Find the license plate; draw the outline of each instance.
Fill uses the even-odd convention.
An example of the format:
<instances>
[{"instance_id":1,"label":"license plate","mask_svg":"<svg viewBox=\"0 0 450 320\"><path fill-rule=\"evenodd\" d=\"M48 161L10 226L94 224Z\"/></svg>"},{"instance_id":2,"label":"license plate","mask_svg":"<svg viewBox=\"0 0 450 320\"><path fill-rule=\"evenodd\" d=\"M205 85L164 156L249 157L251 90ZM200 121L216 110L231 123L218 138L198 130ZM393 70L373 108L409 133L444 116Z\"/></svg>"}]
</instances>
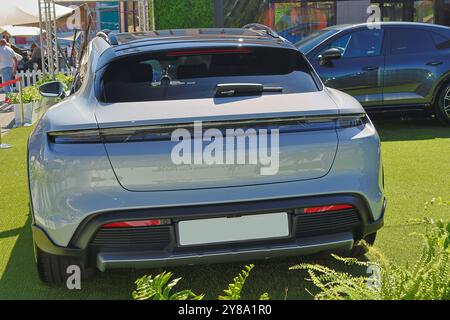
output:
<instances>
[{"instance_id":1,"label":"license plate","mask_svg":"<svg viewBox=\"0 0 450 320\"><path fill-rule=\"evenodd\" d=\"M179 244L182 246L223 243L231 242L266 239L289 237L289 231L288 214L284 212L282 213L276 213L227 218L219 218L184 221L179 222L178 226L179 238Z\"/></svg>"}]
</instances>

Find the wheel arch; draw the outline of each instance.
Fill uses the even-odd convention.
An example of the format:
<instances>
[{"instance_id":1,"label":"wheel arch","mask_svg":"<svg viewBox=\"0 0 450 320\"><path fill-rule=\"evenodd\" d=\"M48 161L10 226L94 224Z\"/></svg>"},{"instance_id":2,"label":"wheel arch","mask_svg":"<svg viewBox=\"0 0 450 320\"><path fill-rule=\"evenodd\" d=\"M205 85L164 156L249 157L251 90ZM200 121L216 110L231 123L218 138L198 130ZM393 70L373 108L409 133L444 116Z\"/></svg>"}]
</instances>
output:
<instances>
[{"instance_id":1,"label":"wheel arch","mask_svg":"<svg viewBox=\"0 0 450 320\"><path fill-rule=\"evenodd\" d=\"M438 101L440 95L445 88L446 86L450 84L450 71L449 71L440 79L438 83L435 87L433 94L432 102L432 106L434 107Z\"/></svg>"}]
</instances>

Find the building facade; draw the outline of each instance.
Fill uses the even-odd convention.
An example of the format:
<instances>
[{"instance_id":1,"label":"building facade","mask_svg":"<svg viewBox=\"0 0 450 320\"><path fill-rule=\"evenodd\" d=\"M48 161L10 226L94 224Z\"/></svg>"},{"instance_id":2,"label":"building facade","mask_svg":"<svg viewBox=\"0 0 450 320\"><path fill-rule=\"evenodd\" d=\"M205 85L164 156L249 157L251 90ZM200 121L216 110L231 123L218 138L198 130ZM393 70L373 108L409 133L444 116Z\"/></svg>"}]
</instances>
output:
<instances>
[{"instance_id":1,"label":"building facade","mask_svg":"<svg viewBox=\"0 0 450 320\"><path fill-rule=\"evenodd\" d=\"M331 1L281 0L215 0L216 10L216 26L233 27L239 27L251 22L257 22L265 24L275 29L284 37L294 42L316 31L332 25L341 24L366 22L371 14L379 14L381 21L410 21L440 24L450 26L450 0L424 0L420 1L408 0L339 0ZM376 12L368 13L368 9L372 4L380 8Z\"/></svg>"}]
</instances>

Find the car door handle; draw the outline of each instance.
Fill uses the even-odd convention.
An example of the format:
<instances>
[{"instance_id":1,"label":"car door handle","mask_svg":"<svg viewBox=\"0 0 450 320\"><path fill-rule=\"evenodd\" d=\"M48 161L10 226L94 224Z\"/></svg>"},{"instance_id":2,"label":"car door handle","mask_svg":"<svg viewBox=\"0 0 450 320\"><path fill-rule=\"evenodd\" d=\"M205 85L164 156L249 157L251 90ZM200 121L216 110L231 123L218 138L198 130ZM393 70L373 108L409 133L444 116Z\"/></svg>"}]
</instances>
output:
<instances>
[{"instance_id":1,"label":"car door handle","mask_svg":"<svg viewBox=\"0 0 450 320\"><path fill-rule=\"evenodd\" d=\"M366 71L375 71L379 69L379 67L377 66L369 66L365 67L361 70Z\"/></svg>"},{"instance_id":2,"label":"car door handle","mask_svg":"<svg viewBox=\"0 0 450 320\"><path fill-rule=\"evenodd\" d=\"M443 64L443 62L441 61L433 61L426 64L429 66L437 66Z\"/></svg>"}]
</instances>

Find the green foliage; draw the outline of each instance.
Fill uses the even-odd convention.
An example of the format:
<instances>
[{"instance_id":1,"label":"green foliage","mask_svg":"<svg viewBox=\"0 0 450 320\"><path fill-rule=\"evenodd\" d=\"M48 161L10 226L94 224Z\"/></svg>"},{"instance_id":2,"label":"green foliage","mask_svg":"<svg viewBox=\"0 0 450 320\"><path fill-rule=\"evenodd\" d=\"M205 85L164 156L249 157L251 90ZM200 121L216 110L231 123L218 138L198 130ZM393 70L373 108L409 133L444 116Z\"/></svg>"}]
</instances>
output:
<instances>
[{"instance_id":1,"label":"green foliage","mask_svg":"<svg viewBox=\"0 0 450 320\"><path fill-rule=\"evenodd\" d=\"M429 201L426 202L424 206L426 211L428 209L432 206L440 206L438 207L445 206L449 206L450 208L450 201L445 201L442 196L437 198L433 198Z\"/></svg>"},{"instance_id":2,"label":"green foliage","mask_svg":"<svg viewBox=\"0 0 450 320\"><path fill-rule=\"evenodd\" d=\"M185 290L171 294L171 291L182 278L178 278L168 282L174 274L170 272L164 272L154 277L152 275L148 276L144 276L135 281L137 289L131 293L134 300L202 300L205 294L197 295L190 290ZM224 291L224 295L217 298L220 300L240 300L242 290L251 271L255 266L252 264L244 267L246 268L241 271L239 275L233 279L233 283L229 284L228 288ZM260 300L269 300L270 298L269 293L264 293L260 296Z\"/></svg>"},{"instance_id":3,"label":"green foliage","mask_svg":"<svg viewBox=\"0 0 450 320\"><path fill-rule=\"evenodd\" d=\"M55 79L54 80L48 75L43 76L39 81L37 81L35 85L39 87L41 85L48 82L54 81L58 81L63 83L65 87L65 90L69 90L72 84L74 77L71 75L69 75L69 76L62 73L59 73L55 75Z\"/></svg>"},{"instance_id":4,"label":"green foliage","mask_svg":"<svg viewBox=\"0 0 450 320\"><path fill-rule=\"evenodd\" d=\"M445 224L442 220L423 219L422 223L427 225L425 234L421 234L424 240L423 249L420 259L412 266L400 266L387 260L378 250L371 247L370 251L374 256L374 262L361 262L354 259L348 259L334 256L337 260L349 265L354 265L368 268L368 272L372 272L372 276L353 276L344 272L338 272L327 267L311 264L302 264L289 268L293 270L307 270L311 282L321 291L314 296L318 300L442 300L450 299L450 223Z\"/></svg>"},{"instance_id":5,"label":"green foliage","mask_svg":"<svg viewBox=\"0 0 450 320\"><path fill-rule=\"evenodd\" d=\"M42 97L39 92L39 86L47 82L53 81L49 75L45 75L32 86L24 87L22 90L22 97L23 103L28 103L40 101ZM65 87L65 90L68 90L70 88L73 81L73 76L68 76L62 73L55 74L55 80L63 83ZM7 95L11 100L11 104L19 104L20 100L19 93L18 92Z\"/></svg>"},{"instance_id":6,"label":"green foliage","mask_svg":"<svg viewBox=\"0 0 450 320\"><path fill-rule=\"evenodd\" d=\"M150 276L145 276L136 280L137 289L132 293L132 298L135 300L202 300L205 295L198 295L194 294L191 290L185 290L181 291L171 294L171 291L177 284L181 279L180 277L169 282L170 278L174 275L170 272L164 272L154 277Z\"/></svg>"},{"instance_id":7,"label":"green foliage","mask_svg":"<svg viewBox=\"0 0 450 320\"><path fill-rule=\"evenodd\" d=\"M194 28L204 28L213 27L214 22L213 17L213 1L209 0L154 0L155 11L156 29L160 30L165 29Z\"/></svg>"},{"instance_id":8,"label":"green foliage","mask_svg":"<svg viewBox=\"0 0 450 320\"><path fill-rule=\"evenodd\" d=\"M23 103L29 103L38 101L42 100L38 89L38 86L34 85L32 86L24 87L22 90L22 99ZM12 104L19 104L20 100L19 93L13 93L9 95Z\"/></svg>"},{"instance_id":9,"label":"green foliage","mask_svg":"<svg viewBox=\"0 0 450 320\"><path fill-rule=\"evenodd\" d=\"M268 292L264 293L260 296L259 300L263 301L270 300L270 297L268 293L266 293Z\"/></svg>"},{"instance_id":10,"label":"green foliage","mask_svg":"<svg viewBox=\"0 0 450 320\"><path fill-rule=\"evenodd\" d=\"M233 283L229 284L227 289L225 290L224 291L224 295L217 298L220 300L240 300L241 298L241 293L243 288L250 273L254 267L254 265L252 264L245 266L245 268L238 276L233 279Z\"/></svg>"}]
</instances>

